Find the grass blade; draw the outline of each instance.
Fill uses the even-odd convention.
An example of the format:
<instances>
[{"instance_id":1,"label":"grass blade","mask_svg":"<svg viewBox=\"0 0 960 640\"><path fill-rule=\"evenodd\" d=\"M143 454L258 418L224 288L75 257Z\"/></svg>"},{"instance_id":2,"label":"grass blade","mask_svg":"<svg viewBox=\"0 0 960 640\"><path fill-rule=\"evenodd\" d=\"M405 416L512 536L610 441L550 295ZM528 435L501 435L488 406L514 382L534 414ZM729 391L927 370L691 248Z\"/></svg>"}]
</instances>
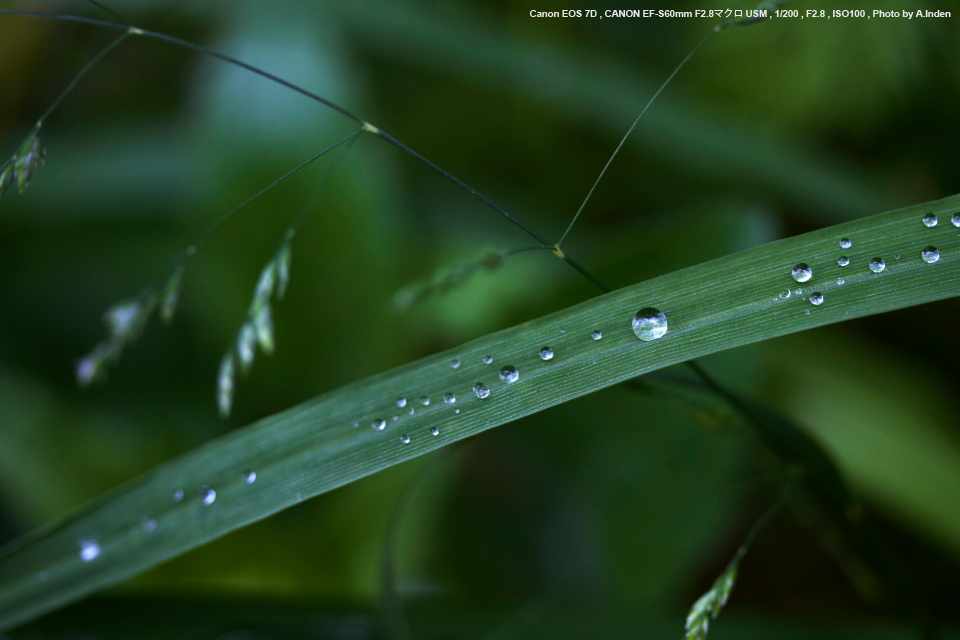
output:
<instances>
[{"instance_id":1,"label":"grass blade","mask_svg":"<svg viewBox=\"0 0 960 640\"><path fill-rule=\"evenodd\" d=\"M960 295L960 239L950 217L960 210L960 195L782 240L640 283L346 386L241 429L167 463L0 551L0 629L10 628L306 499L432 450L646 372L722 350L831 323ZM660 339L641 343L630 324L639 309L653 306L666 313L670 330ZM800 261L812 266L813 278L798 285L790 271ZM519 381L503 383L497 373L507 364L519 369ZM939 248L939 260L931 264L921 259L921 250L930 245ZM874 274L867 265L876 256L885 258L886 270ZM491 395L481 400L472 390L477 381L485 384ZM823 304L814 307L807 299L814 290L823 294ZM538 352L548 344L555 356L544 362ZM940 224L929 227L921 220L934 212ZM838 241L850 237L854 246L842 250ZM444 393L456 393L455 403L443 402ZM370 427L380 418L387 424L381 431ZM840 254L850 258L847 267L837 264ZM781 291L803 289L782 300ZM256 471L256 481L248 482L247 470ZM590 338L594 330L602 331L602 340ZM406 398L406 407L399 408L398 397ZM182 501L171 497L182 490Z\"/></svg>"}]
</instances>

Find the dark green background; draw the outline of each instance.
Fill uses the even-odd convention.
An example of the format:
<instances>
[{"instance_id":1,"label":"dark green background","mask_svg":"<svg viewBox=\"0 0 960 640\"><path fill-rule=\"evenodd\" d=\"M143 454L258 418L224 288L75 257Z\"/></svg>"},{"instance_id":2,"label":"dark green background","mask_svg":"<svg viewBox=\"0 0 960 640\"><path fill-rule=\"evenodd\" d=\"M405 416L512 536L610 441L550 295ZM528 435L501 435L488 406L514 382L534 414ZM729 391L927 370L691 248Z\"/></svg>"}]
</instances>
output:
<instances>
[{"instance_id":1,"label":"dark green background","mask_svg":"<svg viewBox=\"0 0 960 640\"><path fill-rule=\"evenodd\" d=\"M373 136L362 136L334 171L326 193L293 245L292 279L286 299L275 307L277 353L259 360L239 386L232 418L219 421L214 400L216 366L237 331L261 269L326 170L317 162L247 209L211 239L185 273L182 304L171 327L154 322L104 384L81 392L73 381L72 364L102 338L102 310L165 275L172 258L220 214L353 129L350 120L262 78L160 42L131 38L94 69L43 127L47 161L23 196L10 192L0 205L0 541L8 541L153 466L226 432L327 390L597 294L595 288L547 251L524 253L402 313L391 302L397 289L495 250L529 246L529 237L427 169ZM399 591L414 637L482 638L499 627L502 637L681 637L685 611L712 582L777 493L777 463L711 399L696 405L616 387L482 435L433 463L399 526ZM951 20L780 20L724 31L705 45L644 117L589 203L564 248L614 288L784 236L959 192L960 14L954 2L849 2L842 8L953 9ZM692 19L531 19L529 9L714 8L690 2L634 5L518 2L115 2L110 6L138 25L211 46L301 84L367 119L474 186L555 242L633 118L666 76L716 21ZM956 628L960 579L960 420L957 413L960 305L950 300L719 354L702 363L724 383L793 417L832 453L919 595L946 626ZM364 637L382 632L384 543L392 513L422 461L415 461L325 495L220 540L35 625L22 637L188 637ZM742 563L740 581L710 637L916 637L896 601L864 598L818 536L787 509L770 524ZM7 155L81 66L115 35L95 27L4 16L0 18L0 152ZM108 16L80 1L0 5ZM798 0L789 9L834 8Z\"/></svg>"}]
</instances>

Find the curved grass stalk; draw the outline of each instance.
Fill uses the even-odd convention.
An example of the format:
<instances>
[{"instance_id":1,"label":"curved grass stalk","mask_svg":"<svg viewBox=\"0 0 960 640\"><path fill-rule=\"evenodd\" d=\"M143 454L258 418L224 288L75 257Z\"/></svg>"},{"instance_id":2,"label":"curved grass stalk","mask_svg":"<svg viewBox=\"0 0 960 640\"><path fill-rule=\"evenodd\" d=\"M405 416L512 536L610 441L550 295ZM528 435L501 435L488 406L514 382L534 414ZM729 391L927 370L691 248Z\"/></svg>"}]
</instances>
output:
<instances>
[{"instance_id":1,"label":"curved grass stalk","mask_svg":"<svg viewBox=\"0 0 960 640\"><path fill-rule=\"evenodd\" d=\"M960 295L960 240L950 218L960 210L960 195L942 199L778 241L633 285L346 386L240 429L171 461L0 550L0 630L17 625L309 498L438 448L636 376L711 353L807 329ZM661 338L645 342L636 337L631 322L638 310L653 305L667 316L669 329ZM790 274L799 261L812 266L813 278L799 285ZM497 370L507 364L520 371L516 383L502 381ZM400 410L395 398L431 398L429 406L412 402ZM932 263L920 257L927 246L939 248L939 259ZM877 274L867 266L877 257L885 257L886 268ZM930 228L921 221L926 216L939 215L939 224ZM555 356L543 361L538 351L549 344ZM823 294L823 303L815 307L809 300L813 291ZM851 238L853 247L840 249L840 238ZM482 357L492 353L496 364L484 364ZM448 392L457 395L453 404L442 401ZM596 328L604 332L601 340L590 339ZM841 253L850 259L846 267L837 263ZM479 381L490 394L474 392Z\"/></svg>"}]
</instances>

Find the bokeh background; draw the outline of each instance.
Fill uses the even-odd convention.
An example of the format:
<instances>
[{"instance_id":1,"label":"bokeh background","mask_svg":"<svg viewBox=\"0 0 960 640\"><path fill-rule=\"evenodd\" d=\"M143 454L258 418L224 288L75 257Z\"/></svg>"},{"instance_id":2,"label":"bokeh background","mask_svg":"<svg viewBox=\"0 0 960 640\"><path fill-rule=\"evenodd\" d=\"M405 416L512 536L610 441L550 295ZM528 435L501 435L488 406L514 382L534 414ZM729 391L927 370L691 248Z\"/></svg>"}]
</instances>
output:
<instances>
[{"instance_id":1,"label":"bokeh background","mask_svg":"<svg viewBox=\"0 0 960 640\"><path fill-rule=\"evenodd\" d=\"M72 366L103 337L102 311L166 274L173 257L221 214L290 168L353 130L350 120L264 79L165 43L131 38L95 68L44 126L47 161L23 195L9 193L0 206L0 542L7 542L160 463L233 429L334 388L598 294L589 283L546 251L524 252L402 312L393 303L397 290L497 250L526 247L530 239L482 205L387 144L366 135L345 156L294 245L291 288L275 309L278 349L240 383L232 418L219 420L214 397L217 362L236 334L258 274L329 165L317 163L269 193L220 230L190 264L175 324L153 323L102 386L78 390ZM385 615L400 603L414 638L680 637L687 608L708 588L777 493L778 463L717 402L688 403L620 386L590 395L303 503L38 622L13 637L358 638L399 636ZM951 20L782 20L723 31L700 51L649 111L606 176L564 248L614 288L804 231L959 192L960 10L948 1L850 1L843 8L954 10ZM288 78L358 113L491 197L556 241L616 144L655 88L715 22L695 19L531 19L529 9L708 8L694 2L616 4L506 1L113 1L111 7L141 26L211 46ZM833 456L920 599L948 630L960 626L960 457L958 301L948 300L717 354L701 363L727 385L793 418ZM825 538L788 508L768 525L744 560L732 600L711 629L711 638L919 637L898 603L863 591ZM115 35L94 27L0 15L0 152L9 154L76 71ZM110 17L80 2L2 2L0 6ZM383 588L388 558L397 560L394 589ZM799 0L789 8L834 8Z\"/></svg>"}]
</instances>

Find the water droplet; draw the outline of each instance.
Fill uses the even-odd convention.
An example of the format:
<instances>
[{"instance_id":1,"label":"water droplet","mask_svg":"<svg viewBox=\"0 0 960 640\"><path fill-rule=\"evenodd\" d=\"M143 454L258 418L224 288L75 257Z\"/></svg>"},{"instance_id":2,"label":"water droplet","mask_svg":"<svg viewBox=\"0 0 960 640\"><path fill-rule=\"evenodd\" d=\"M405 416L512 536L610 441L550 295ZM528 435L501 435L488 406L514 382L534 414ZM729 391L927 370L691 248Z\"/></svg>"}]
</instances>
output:
<instances>
[{"instance_id":1,"label":"water droplet","mask_svg":"<svg viewBox=\"0 0 960 640\"><path fill-rule=\"evenodd\" d=\"M457 408L454 410L454 414L459 415L461 411L460 408Z\"/></svg>"},{"instance_id":2,"label":"water droplet","mask_svg":"<svg viewBox=\"0 0 960 640\"><path fill-rule=\"evenodd\" d=\"M845 284L845 281L843 277L837 279L837 283L838 285L842 285Z\"/></svg>"},{"instance_id":3,"label":"water droplet","mask_svg":"<svg viewBox=\"0 0 960 640\"><path fill-rule=\"evenodd\" d=\"M391 420L395 422L399 420L399 415L394 415Z\"/></svg>"},{"instance_id":4,"label":"water droplet","mask_svg":"<svg viewBox=\"0 0 960 640\"><path fill-rule=\"evenodd\" d=\"M598 341L602 339L603 335L601 331L599 330L594 330L591 334L592 339L596 341Z\"/></svg>"},{"instance_id":5,"label":"water droplet","mask_svg":"<svg viewBox=\"0 0 960 640\"><path fill-rule=\"evenodd\" d=\"M929 264L935 263L939 260L940 256L939 250L932 246L928 246L921 252L921 256L924 261Z\"/></svg>"},{"instance_id":6,"label":"water droplet","mask_svg":"<svg viewBox=\"0 0 960 640\"><path fill-rule=\"evenodd\" d=\"M175 502L179 502L183 499L184 495L184 493L182 489L178 489L173 492L172 497L173 501Z\"/></svg>"},{"instance_id":7,"label":"water droplet","mask_svg":"<svg viewBox=\"0 0 960 640\"><path fill-rule=\"evenodd\" d=\"M409 407L408 411L409 415L414 415L415 413L415 408L413 407Z\"/></svg>"},{"instance_id":8,"label":"water droplet","mask_svg":"<svg viewBox=\"0 0 960 640\"><path fill-rule=\"evenodd\" d=\"M257 473L252 470L248 470L241 473L241 478L245 483L250 484L254 483L257 478Z\"/></svg>"},{"instance_id":9,"label":"water droplet","mask_svg":"<svg viewBox=\"0 0 960 640\"><path fill-rule=\"evenodd\" d=\"M818 292L813 292L810 297L810 301L814 306L818 306L823 303L824 297L822 293Z\"/></svg>"},{"instance_id":10,"label":"water droplet","mask_svg":"<svg viewBox=\"0 0 960 640\"><path fill-rule=\"evenodd\" d=\"M806 310L805 313L805 315L810 315L810 310Z\"/></svg>"},{"instance_id":11,"label":"water droplet","mask_svg":"<svg viewBox=\"0 0 960 640\"><path fill-rule=\"evenodd\" d=\"M779 297L782 299L787 299L791 296L791 292L788 290L784 290L780 292Z\"/></svg>"},{"instance_id":12,"label":"water droplet","mask_svg":"<svg viewBox=\"0 0 960 640\"><path fill-rule=\"evenodd\" d=\"M204 505L210 505L215 501L216 497L216 491L206 485L200 488L199 497Z\"/></svg>"},{"instance_id":13,"label":"water droplet","mask_svg":"<svg viewBox=\"0 0 960 640\"><path fill-rule=\"evenodd\" d=\"M841 256L838 260L838 265L842 267L845 266L849 265L850 260L849 259L849 258L845 256Z\"/></svg>"},{"instance_id":14,"label":"water droplet","mask_svg":"<svg viewBox=\"0 0 960 640\"><path fill-rule=\"evenodd\" d=\"M458 359L453 359L450 364L451 368L456 369L460 366L460 360Z\"/></svg>"},{"instance_id":15,"label":"water droplet","mask_svg":"<svg viewBox=\"0 0 960 640\"><path fill-rule=\"evenodd\" d=\"M901 254L897 254L894 256L895 260L899 260L901 256L899 255Z\"/></svg>"},{"instance_id":16,"label":"water droplet","mask_svg":"<svg viewBox=\"0 0 960 640\"><path fill-rule=\"evenodd\" d=\"M431 435L436 436L440 434L440 430L438 427L434 427L430 429Z\"/></svg>"},{"instance_id":17,"label":"water droplet","mask_svg":"<svg viewBox=\"0 0 960 640\"><path fill-rule=\"evenodd\" d=\"M353 427L354 428L358 428L360 425L360 423L358 422L354 422Z\"/></svg>"},{"instance_id":18,"label":"water droplet","mask_svg":"<svg viewBox=\"0 0 960 640\"><path fill-rule=\"evenodd\" d=\"M148 533L153 531L157 525L157 521L154 519L150 519L145 517L141 519L141 528L143 531Z\"/></svg>"},{"instance_id":19,"label":"water droplet","mask_svg":"<svg viewBox=\"0 0 960 640\"><path fill-rule=\"evenodd\" d=\"M960 227L960 212L953 214L951 218L951 223L956 227Z\"/></svg>"},{"instance_id":20,"label":"water droplet","mask_svg":"<svg viewBox=\"0 0 960 640\"><path fill-rule=\"evenodd\" d=\"M519 371L514 367L509 365L502 368L500 372L500 379L506 383L509 384L517 381L519 377Z\"/></svg>"},{"instance_id":21,"label":"water droplet","mask_svg":"<svg viewBox=\"0 0 960 640\"><path fill-rule=\"evenodd\" d=\"M383 430L386 425L386 421L382 418L377 418L372 423L372 427L376 430Z\"/></svg>"},{"instance_id":22,"label":"water droplet","mask_svg":"<svg viewBox=\"0 0 960 640\"><path fill-rule=\"evenodd\" d=\"M849 249L852 245L852 241L848 238L842 238L839 242L840 247L844 249Z\"/></svg>"},{"instance_id":23,"label":"water droplet","mask_svg":"<svg viewBox=\"0 0 960 640\"><path fill-rule=\"evenodd\" d=\"M539 354L540 358L545 361L551 360L554 356L553 350L549 346L545 346L540 349Z\"/></svg>"},{"instance_id":24,"label":"water droplet","mask_svg":"<svg viewBox=\"0 0 960 640\"><path fill-rule=\"evenodd\" d=\"M38 577L41 582L47 582L49 579L49 575L46 571L43 571L39 572Z\"/></svg>"},{"instance_id":25,"label":"water droplet","mask_svg":"<svg viewBox=\"0 0 960 640\"><path fill-rule=\"evenodd\" d=\"M874 257L869 263L869 268L872 272L877 273L882 272L885 268L885 261L879 257Z\"/></svg>"},{"instance_id":26,"label":"water droplet","mask_svg":"<svg viewBox=\"0 0 960 640\"><path fill-rule=\"evenodd\" d=\"M410 441L410 437L405 434L400 436L400 439L403 444L408 444Z\"/></svg>"},{"instance_id":27,"label":"water droplet","mask_svg":"<svg viewBox=\"0 0 960 640\"><path fill-rule=\"evenodd\" d=\"M445 404L452 404L456 402L456 395L452 392L448 392L443 396L443 400Z\"/></svg>"},{"instance_id":28,"label":"water droplet","mask_svg":"<svg viewBox=\"0 0 960 640\"><path fill-rule=\"evenodd\" d=\"M90 539L92 540L84 540L80 542L80 557L84 562L88 562L99 556L101 552L101 548L99 544L96 540Z\"/></svg>"},{"instance_id":29,"label":"water droplet","mask_svg":"<svg viewBox=\"0 0 960 640\"><path fill-rule=\"evenodd\" d=\"M927 227L933 227L937 225L938 219L936 215L931 213L923 217L923 224Z\"/></svg>"},{"instance_id":30,"label":"water droplet","mask_svg":"<svg viewBox=\"0 0 960 640\"><path fill-rule=\"evenodd\" d=\"M482 360L484 364L491 364L493 361L493 357L489 355L484 355L486 356L483 356Z\"/></svg>"},{"instance_id":31,"label":"water droplet","mask_svg":"<svg viewBox=\"0 0 960 640\"><path fill-rule=\"evenodd\" d=\"M802 290L801 288L797 288L794 292L796 295L800 295L802 294Z\"/></svg>"},{"instance_id":32,"label":"water droplet","mask_svg":"<svg viewBox=\"0 0 960 640\"><path fill-rule=\"evenodd\" d=\"M405 397L400 397L395 400L396 404L399 408L403 408L407 405L407 401Z\"/></svg>"},{"instance_id":33,"label":"water droplet","mask_svg":"<svg viewBox=\"0 0 960 640\"><path fill-rule=\"evenodd\" d=\"M795 280L799 282L807 282L812 276L812 269L805 263L798 263L792 270L792 275Z\"/></svg>"},{"instance_id":34,"label":"water droplet","mask_svg":"<svg viewBox=\"0 0 960 640\"><path fill-rule=\"evenodd\" d=\"M481 382L477 382L473 387L473 389L478 398L483 399L489 397L490 393L489 389Z\"/></svg>"},{"instance_id":35,"label":"water droplet","mask_svg":"<svg viewBox=\"0 0 960 640\"><path fill-rule=\"evenodd\" d=\"M639 310L632 320L633 331L641 341L651 341L661 337L668 331L668 323L665 314L653 307L649 307Z\"/></svg>"},{"instance_id":36,"label":"water droplet","mask_svg":"<svg viewBox=\"0 0 960 640\"><path fill-rule=\"evenodd\" d=\"M430 402L430 399L425 396L420 398L419 402L424 406L429 406Z\"/></svg>"}]
</instances>

